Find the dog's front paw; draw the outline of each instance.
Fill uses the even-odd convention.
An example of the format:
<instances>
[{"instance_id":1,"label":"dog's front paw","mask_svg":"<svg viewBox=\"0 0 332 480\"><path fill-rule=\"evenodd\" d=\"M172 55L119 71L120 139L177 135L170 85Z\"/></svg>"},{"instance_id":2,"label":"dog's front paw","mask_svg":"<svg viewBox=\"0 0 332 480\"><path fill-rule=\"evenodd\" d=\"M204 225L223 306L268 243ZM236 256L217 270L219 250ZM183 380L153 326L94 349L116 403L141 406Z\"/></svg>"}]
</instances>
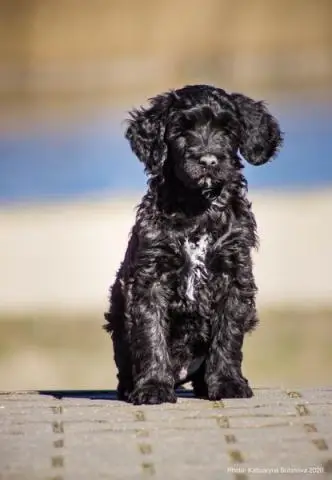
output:
<instances>
[{"instance_id":1,"label":"dog's front paw","mask_svg":"<svg viewBox=\"0 0 332 480\"><path fill-rule=\"evenodd\" d=\"M245 378L238 378L234 379L230 378L221 378L223 379L214 380L208 384L208 396L209 400L219 400L229 398L249 398L253 396L253 392Z\"/></svg>"},{"instance_id":2,"label":"dog's front paw","mask_svg":"<svg viewBox=\"0 0 332 480\"><path fill-rule=\"evenodd\" d=\"M135 388L132 392L129 397L129 401L135 405L148 404L175 403L177 401L177 397L173 388L167 384L154 382L149 382Z\"/></svg>"}]
</instances>

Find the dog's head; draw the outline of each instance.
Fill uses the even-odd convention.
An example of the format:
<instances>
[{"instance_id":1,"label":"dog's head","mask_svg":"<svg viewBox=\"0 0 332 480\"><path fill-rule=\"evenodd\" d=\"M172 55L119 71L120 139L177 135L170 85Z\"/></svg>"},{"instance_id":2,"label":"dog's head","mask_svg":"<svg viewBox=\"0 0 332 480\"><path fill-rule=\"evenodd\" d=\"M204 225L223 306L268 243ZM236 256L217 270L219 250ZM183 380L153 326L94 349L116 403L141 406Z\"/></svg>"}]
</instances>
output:
<instances>
[{"instance_id":1,"label":"dog's head","mask_svg":"<svg viewBox=\"0 0 332 480\"><path fill-rule=\"evenodd\" d=\"M150 107L132 111L126 135L135 154L144 163L147 173L153 176L164 175L164 168L167 164L183 184L192 188L209 189L228 181L234 169L242 167L237 154L238 150L250 164L258 165L265 163L275 155L282 141L280 129L277 121L271 115L262 102L257 102L241 94L228 94L224 90L204 85L189 86L160 95L150 100Z\"/></svg>"}]
</instances>

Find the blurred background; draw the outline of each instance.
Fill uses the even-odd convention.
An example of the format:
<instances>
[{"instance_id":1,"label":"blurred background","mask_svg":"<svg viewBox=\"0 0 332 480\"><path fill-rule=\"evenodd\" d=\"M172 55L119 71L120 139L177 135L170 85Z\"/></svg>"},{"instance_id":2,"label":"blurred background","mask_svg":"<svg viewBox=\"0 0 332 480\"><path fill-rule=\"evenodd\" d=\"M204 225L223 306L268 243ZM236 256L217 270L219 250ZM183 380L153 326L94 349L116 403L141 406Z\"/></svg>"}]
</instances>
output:
<instances>
[{"instance_id":1,"label":"blurred background","mask_svg":"<svg viewBox=\"0 0 332 480\"><path fill-rule=\"evenodd\" d=\"M145 178L142 167L131 152L123 136L126 112L159 92L192 83L211 83L231 91L240 91L256 99L266 99L285 132L285 146L277 159L267 166L246 168L250 195L257 218L262 246L255 258L261 326L245 342L244 370L255 386L274 386L295 387L330 383L332 366L332 91L332 1L326 0L171 0L165 2L148 0L0 0L0 389L57 388L114 388L115 380L111 341L101 329L109 288L126 247L128 234L134 219L134 209L145 189Z\"/></svg>"}]
</instances>

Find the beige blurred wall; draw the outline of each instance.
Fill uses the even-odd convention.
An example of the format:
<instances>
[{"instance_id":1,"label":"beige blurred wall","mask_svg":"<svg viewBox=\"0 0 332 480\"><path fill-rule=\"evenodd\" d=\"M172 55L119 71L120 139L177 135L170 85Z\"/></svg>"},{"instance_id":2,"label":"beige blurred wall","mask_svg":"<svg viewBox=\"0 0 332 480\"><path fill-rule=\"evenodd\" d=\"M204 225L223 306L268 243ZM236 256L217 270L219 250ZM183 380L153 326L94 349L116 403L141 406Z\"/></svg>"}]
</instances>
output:
<instances>
[{"instance_id":1,"label":"beige blurred wall","mask_svg":"<svg viewBox=\"0 0 332 480\"><path fill-rule=\"evenodd\" d=\"M189 82L205 81L214 82L231 89L247 89L249 94L255 92L330 88L332 81L331 49L332 45L332 2L328 0L171 0L165 2L149 0L0 0L0 94L5 101L16 95L33 95L36 99L58 93L70 95L85 93L90 96L104 94L114 103L132 96L139 97L153 94L157 91Z\"/></svg>"},{"instance_id":2,"label":"beige blurred wall","mask_svg":"<svg viewBox=\"0 0 332 480\"><path fill-rule=\"evenodd\" d=\"M29 314L42 311L77 312L103 311L107 304L107 292L124 253L130 229L134 220L134 206L139 202L137 198L113 199L67 204L61 204L41 207L1 208L0 213L1 232L0 237L0 314ZM293 194L265 192L251 194L261 237L261 247L259 253L255 254L255 266L257 281L260 289L259 302L263 307L286 306L303 307L315 305L331 307L332 291L331 273L332 269L331 239L332 235L332 190L317 192Z\"/></svg>"}]
</instances>

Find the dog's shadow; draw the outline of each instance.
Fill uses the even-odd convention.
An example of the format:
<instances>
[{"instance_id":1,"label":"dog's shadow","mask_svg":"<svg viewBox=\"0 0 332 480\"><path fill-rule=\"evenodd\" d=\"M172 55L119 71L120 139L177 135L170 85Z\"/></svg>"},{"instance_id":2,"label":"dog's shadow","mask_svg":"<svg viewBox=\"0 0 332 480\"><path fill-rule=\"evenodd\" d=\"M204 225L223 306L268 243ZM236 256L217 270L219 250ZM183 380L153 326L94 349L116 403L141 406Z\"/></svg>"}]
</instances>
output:
<instances>
[{"instance_id":1,"label":"dog's shadow","mask_svg":"<svg viewBox=\"0 0 332 480\"><path fill-rule=\"evenodd\" d=\"M116 390L39 390L38 393L43 396L50 396L56 399L78 399L95 400L118 401ZM181 389L177 389L176 392L178 398L194 398L192 390Z\"/></svg>"}]
</instances>

